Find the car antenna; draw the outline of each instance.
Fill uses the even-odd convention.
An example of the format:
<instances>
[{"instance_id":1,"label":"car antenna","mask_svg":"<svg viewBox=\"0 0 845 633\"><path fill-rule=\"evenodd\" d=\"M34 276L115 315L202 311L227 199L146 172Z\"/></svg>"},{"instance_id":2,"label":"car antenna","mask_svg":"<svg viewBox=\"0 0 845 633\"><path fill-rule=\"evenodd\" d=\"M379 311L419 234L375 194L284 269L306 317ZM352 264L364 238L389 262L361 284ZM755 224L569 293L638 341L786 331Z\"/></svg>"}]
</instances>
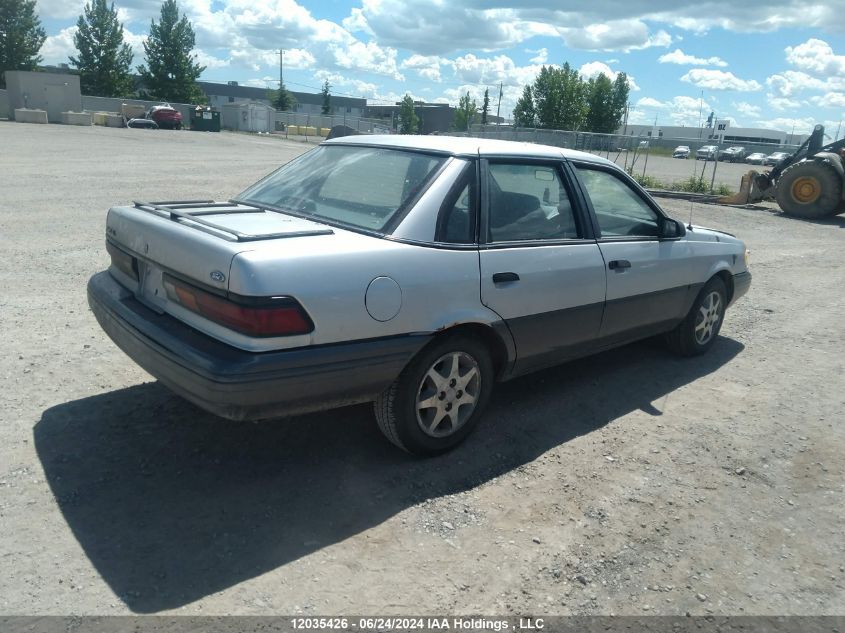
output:
<instances>
[{"instance_id":1,"label":"car antenna","mask_svg":"<svg viewBox=\"0 0 845 633\"><path fill-rule=\"evenodd\" d=\"M694 203L692 197L690 197L690 215L688 224L687 229L691 231L693 230L692 220L693 212L693 207Z\"/></svg>"}]
</instances>

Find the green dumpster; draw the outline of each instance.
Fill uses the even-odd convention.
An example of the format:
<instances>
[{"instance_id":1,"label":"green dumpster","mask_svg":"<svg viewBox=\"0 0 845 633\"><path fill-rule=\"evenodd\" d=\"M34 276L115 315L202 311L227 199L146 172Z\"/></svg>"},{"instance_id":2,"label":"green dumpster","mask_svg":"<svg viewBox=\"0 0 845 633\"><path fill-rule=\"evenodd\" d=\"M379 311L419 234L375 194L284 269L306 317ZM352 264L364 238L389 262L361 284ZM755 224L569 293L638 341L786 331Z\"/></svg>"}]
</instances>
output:
<instances>
[{"instance_id":1,"label":"green dumpster","mask_svg":"<svg viewBox=\"0 0 845 633\"><path fill-rule=\"evenodd\" d=\"M194 109L190 111L190 129L196 131L200 131L221 132L220 112L209 109L203 108L201 109Z\"/></svg>"}]
</instances>

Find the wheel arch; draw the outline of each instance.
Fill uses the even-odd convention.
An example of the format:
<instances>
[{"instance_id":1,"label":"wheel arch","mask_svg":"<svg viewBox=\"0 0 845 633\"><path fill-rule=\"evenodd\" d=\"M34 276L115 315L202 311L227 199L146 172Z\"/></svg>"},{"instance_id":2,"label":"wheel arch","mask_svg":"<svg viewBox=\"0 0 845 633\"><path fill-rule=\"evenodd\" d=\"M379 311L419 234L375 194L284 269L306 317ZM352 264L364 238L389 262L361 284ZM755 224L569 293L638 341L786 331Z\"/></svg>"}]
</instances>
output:
<instances>
[{"instance_id":1,"label":"wheel arch","mask_svg":"<svg viewBox=\"0 0 845 633\"><path fill-rule=\"evenodd\" d=\"M717 277L721 279L725 285L727 294L726 303L730 304L733 298L734 292L734 280L733 275L728 269L721 269L711 276L710 280Z\"/></svg>"},{"instance_id":2,"label":"wheel arch","mask_svg":"<svg viewBox=\"0 0 845 633\"><path fill-rule=\"evenodd\" d=\"M421 353L432 345L450 336L462 336L481 341L490 354L494 369L496 380L500 380L506 377L510 368L515 360L515 346L510 331L504 322L489 324L477 322L464 322L443 327L437 330L431 340L417 354Z\"/></svg>"}]
</instances>

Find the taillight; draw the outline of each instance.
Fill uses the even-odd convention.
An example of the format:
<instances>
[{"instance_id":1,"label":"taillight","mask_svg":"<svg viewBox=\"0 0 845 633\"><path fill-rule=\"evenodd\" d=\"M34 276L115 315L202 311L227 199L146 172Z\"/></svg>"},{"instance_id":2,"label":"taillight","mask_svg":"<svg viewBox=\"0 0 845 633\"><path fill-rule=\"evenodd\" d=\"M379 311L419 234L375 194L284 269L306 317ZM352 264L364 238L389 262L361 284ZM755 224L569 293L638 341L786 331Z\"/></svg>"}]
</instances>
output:
<instances>
[{"instance_id":1,"label":"taillight","mask_svg":"<svg viewBox=\"0 0 845 633\"><path fill-rule=\"evenodd\" d=\"M258 300L260 305L246 305L232 301L203 290L165 274L163 278L163 284L169 299L187 309L233 330L252 336L263 337L305 334L313 331L313 324L297 301L289 297L276 297Z\"/></svg>"},{"instance_id":2,"label":"taillight","mask_svg":"<svg viewBox=\"0 0 845 633\"><path fill-rule=\"evenodd\" d=\"M110 254L112 264L119 270L136 281L139 280L137 260L107 240L106 245L107 252Z\"/></svg>"}]
</instances>

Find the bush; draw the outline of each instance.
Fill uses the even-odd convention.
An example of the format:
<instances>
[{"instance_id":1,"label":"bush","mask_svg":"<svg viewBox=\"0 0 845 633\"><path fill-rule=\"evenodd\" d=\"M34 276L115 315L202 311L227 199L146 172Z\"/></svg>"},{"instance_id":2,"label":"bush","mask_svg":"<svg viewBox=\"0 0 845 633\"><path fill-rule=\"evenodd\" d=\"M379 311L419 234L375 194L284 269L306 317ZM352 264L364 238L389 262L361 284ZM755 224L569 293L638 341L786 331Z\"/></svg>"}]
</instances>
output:
<instances>
[{"instance_id":1,"label":"bush","mask_svg":"<svg viewBox=\"0 0 845 633\"><path fill-rule=\"evenodd\" d=\"M665 184L653 177L648 175L636 174L631 174L632 177L643 187L647 189L666 189Z\"/></svg>"},{"instance_id":2,"label":"bush","mask_svg":"<svg viewBox=\"0 0 845 633\"><path fill-rule=\"evenodd\" d=\"M673 191L677 191L693 193L709 193L709 185L704 181L702 177L697 178L692 176L685 180L673 183L672 188Z\"/></svg>"}]
</instances>

